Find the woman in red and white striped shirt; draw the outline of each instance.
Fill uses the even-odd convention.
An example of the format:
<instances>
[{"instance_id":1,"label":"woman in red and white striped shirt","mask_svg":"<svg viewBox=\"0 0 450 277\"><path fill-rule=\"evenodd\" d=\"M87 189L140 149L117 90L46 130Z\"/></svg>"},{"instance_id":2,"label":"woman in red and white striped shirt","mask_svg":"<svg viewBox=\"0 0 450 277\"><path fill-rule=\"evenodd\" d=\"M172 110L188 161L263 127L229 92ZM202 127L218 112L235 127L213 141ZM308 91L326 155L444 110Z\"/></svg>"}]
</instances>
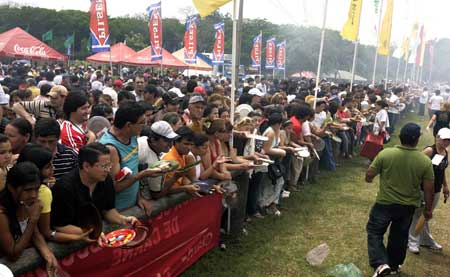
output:
<instances>
[{"instance_id":1,"label":"woman in red and white striped shirt","mask_svg":"<svg viewBox=\"0 0 450 277\"><path fill-rule=\"evenodd\" d=\"M87 129L87 123L90 112L90 107L87 96L82 92L73 92L68 95L64 104L63 109L66 118L61 125L61 129L60 142L73 150L78 154L80 148L90 142L95 141L95 135Z\"/></svg>"}]
</instances>

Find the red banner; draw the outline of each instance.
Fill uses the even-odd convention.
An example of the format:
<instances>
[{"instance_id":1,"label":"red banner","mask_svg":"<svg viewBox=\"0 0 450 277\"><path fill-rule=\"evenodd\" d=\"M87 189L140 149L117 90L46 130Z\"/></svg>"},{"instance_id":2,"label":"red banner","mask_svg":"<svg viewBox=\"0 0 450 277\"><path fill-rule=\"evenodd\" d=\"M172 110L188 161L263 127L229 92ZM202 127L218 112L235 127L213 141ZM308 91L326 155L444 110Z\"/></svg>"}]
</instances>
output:
<instances>
[{"instance_id":1,"label":"red banner","mask_svg":"<svg viewBox=\"0 0 450 277\"><path fill-rule=\"evenodd\" d=\"M197 28L196 17L192 17L187 19L186 23L184 39L184 49L185 61L190 64L196 64L197 46Z\"/></svg>"},{"instance_id":2,"label":"red banner","mask_svg":"<svg viewBox=\"0 0 450 277\"><path fill-rule=\"evenodd\" d=\"M262 42L262 34L260 34L254 38L253 41L253 46L251 51L252 67L259 68L257 67L261 67L261 60Z\"/></svg>"},{"instance_id":3,"label":"red banner","mask_svg":"<svg viewBox=\"0 0 450 277\"><path fill-rule=\"evenodd\" d=\"M275 42L275 38L273 38L266 41L266 63L265 68L268 69L274 69L275 67L276 52L275 54L276 47Z\"/></svg>"},{"instance_id":4,"label":"red banner","mask_svg":"<svg viewBox=\"0 0 450 277\"><path fill-rule=\"evenodd\" d=\"M285 68L286 48L286 41L284 41L280 43L277 45L278 52L277 50L276 60L277 68L281 70L284 70Z\"/></svg>"},{"instance_id":5,"label":"red banner","mask_svg":"<svg viewBox=\"0 0 450 277\"><path fill-rule=\"evenodd\" d=\"M147 8L149 15L149 20L148 24L150 37L151 51L151 60L154 61L162 60L162 29L161 6L161 2L153 4Z\"/></svg>"},{"instance_id":6,"label":"red banner","mask_svg":"<svg viewBox=\"0 0 450 277\"><path fill-rule=\"evenodd\" d=\"M220 194L212 195L186 201L166 211L160 213L157 217L152 219L153 232L142 245L131 249L111 248L101 248L94 244L75 252L59 261L63 271L61 276L90 276L94 277L105 276L153 276L157 277L170 276L176 276L180 274L211 249L218 245L222 207ZM23 275L27 277L42 276L47 276L45 268L41 268Z\"/></svg>"},{"instance_id":7,"label":"red banner","mask_svg":"<svg viewBox=\"0 0 450 277\"><path fill-rule=\"evenodd\" d=\"M92 51L95 52L109 51L110 48L109 37L110 36L109 31L107 13L106 0L91 0L90 15L90 30L92 45Z\"/></svg>"},{"instance_id":8,"label":"red banner","mask_svg":"<svg viewBox=\"0 0 450 277\"><path fill-rule=\"evenodd\" d=\"M213 57L212 62L215 64L223 64L224 62L224 43L225 38L224 29L224 22L219 23L214 25L215 33L215 40L213 52Z\"/></svg>"}]
</instances>

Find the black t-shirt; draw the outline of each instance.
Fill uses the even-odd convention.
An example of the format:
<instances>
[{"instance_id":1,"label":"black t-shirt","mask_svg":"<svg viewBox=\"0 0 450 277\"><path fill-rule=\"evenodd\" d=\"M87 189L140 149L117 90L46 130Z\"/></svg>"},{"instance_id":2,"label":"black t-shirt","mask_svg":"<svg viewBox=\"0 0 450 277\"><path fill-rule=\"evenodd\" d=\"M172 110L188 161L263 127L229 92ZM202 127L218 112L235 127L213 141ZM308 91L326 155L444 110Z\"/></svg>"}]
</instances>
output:
<instances>
[{"instance_id":1,"label":"black t-shirt","mask_svg":"<svg viewBox=\"0 0 450 277\"><path fill-rule=\"evenodd\" d=\"M450 112L438 111L435 112L436 118L436 120L435 125L433 129L433 133L435 137L436 135L441 128L449 128L450 120Z\"/></svg>"},{"instance_id":2,"label":"black t-shirt","mask_svg":"<svg viewBox=\"0 0 450 277\"><path fill-rule=\"evenodd\" d=\"M447 150L444 151L446 151L444 159L443 159L439 165L434 165L433 163L433 169L435 178L434 181L434 191L435 193L439 193L442 189L443 184L445 176L445 171L448 166L448 154ZM438 155L435 143L434 145L426 147L426 148L431 147L433 151L432 152L431 160L437 153ZM421 190L423 190L423 184L421 184Z\"/></svg>"},{"instance_id":3,"label":"black t-shirt","mask_svg":"<svg viewBox=\"0 0 450 277\"><path fill-rule=\"evenodd\" d=\"M72 171L60 179L52 189L52 193L53 197L51 213L51 225L60 227L68 225L80 226L80 211L82 206L93 204L101 214L105 211L108 211L115 208L115 193L112 178L108 175L104 182L98 182L91 196L88 187L81 183L79 168L72 170Z\"/></svg>"}]
</instances>

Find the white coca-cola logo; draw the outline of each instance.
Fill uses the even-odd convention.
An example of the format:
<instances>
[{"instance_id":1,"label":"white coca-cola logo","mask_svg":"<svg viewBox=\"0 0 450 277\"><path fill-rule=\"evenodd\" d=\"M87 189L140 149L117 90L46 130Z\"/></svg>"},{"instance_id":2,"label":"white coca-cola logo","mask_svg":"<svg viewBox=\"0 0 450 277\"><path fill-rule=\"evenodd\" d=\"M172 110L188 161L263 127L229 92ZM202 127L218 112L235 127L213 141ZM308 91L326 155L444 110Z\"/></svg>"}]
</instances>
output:
<instances>
[{"instance_id":1,"label":"white coca-cola logo","mask_svg":"<svg viewBox=\"0 0 450 277\"><path fill-rule=\"evenodd\" d=\"M47 56L47 54L44 47L40 46L23 47L17 44L15 44L14 47L14 52L18 53L19 54L30 56L34 55L37 56Z\"/></svg>"}]
</instances>

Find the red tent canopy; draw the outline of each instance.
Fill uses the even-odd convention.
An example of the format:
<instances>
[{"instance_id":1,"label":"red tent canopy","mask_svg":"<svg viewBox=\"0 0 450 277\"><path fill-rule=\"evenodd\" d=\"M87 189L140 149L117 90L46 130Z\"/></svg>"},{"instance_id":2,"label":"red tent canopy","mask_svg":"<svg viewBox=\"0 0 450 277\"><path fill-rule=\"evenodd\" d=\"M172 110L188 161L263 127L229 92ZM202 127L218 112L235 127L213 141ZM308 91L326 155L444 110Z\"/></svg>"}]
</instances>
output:
<instances>
[{"instance_id":1,"label":"red tent canopy","mask_svg":"<svg viewBox=\"0 0 450 277\"><path fill-rule=\"evenodd\" d=\"M111 58L112 63L117 64L123 64L130 57L137 53L132 49L123 43L121 42L111 46L111 57L110 55L110 51L100 52L90 56L86 58L87 61L95 63L109 63Z\"/></svg>"},{"instance_id":2,"label":"red tent canopy","mask_svg":"<svg viewBox=\"0 0 450 277\"><path fill-rule=\"evenodd\" d=\"M146 66L150 66L161 67L161 61L151 61L151 46L149 46L139 51L134 55L130 57L126 63L131 65ZM188 68L188 65L178 59L169 52L163 48L162 57L162 66L165 68Z\"/></svg>"},{"instance_id":3,"label":"red tent canopy","mask_svg":"<svg viewBox=\"0 0 450 277\"><path fill-rule=\"evenodd\" d=\"M38 39L18 27L17 27L10 30L0 34L0 56L34 59L37 60L50 60L63 61L67 60L67 57L52 48Z\"/></svg>"}]
</instances>

